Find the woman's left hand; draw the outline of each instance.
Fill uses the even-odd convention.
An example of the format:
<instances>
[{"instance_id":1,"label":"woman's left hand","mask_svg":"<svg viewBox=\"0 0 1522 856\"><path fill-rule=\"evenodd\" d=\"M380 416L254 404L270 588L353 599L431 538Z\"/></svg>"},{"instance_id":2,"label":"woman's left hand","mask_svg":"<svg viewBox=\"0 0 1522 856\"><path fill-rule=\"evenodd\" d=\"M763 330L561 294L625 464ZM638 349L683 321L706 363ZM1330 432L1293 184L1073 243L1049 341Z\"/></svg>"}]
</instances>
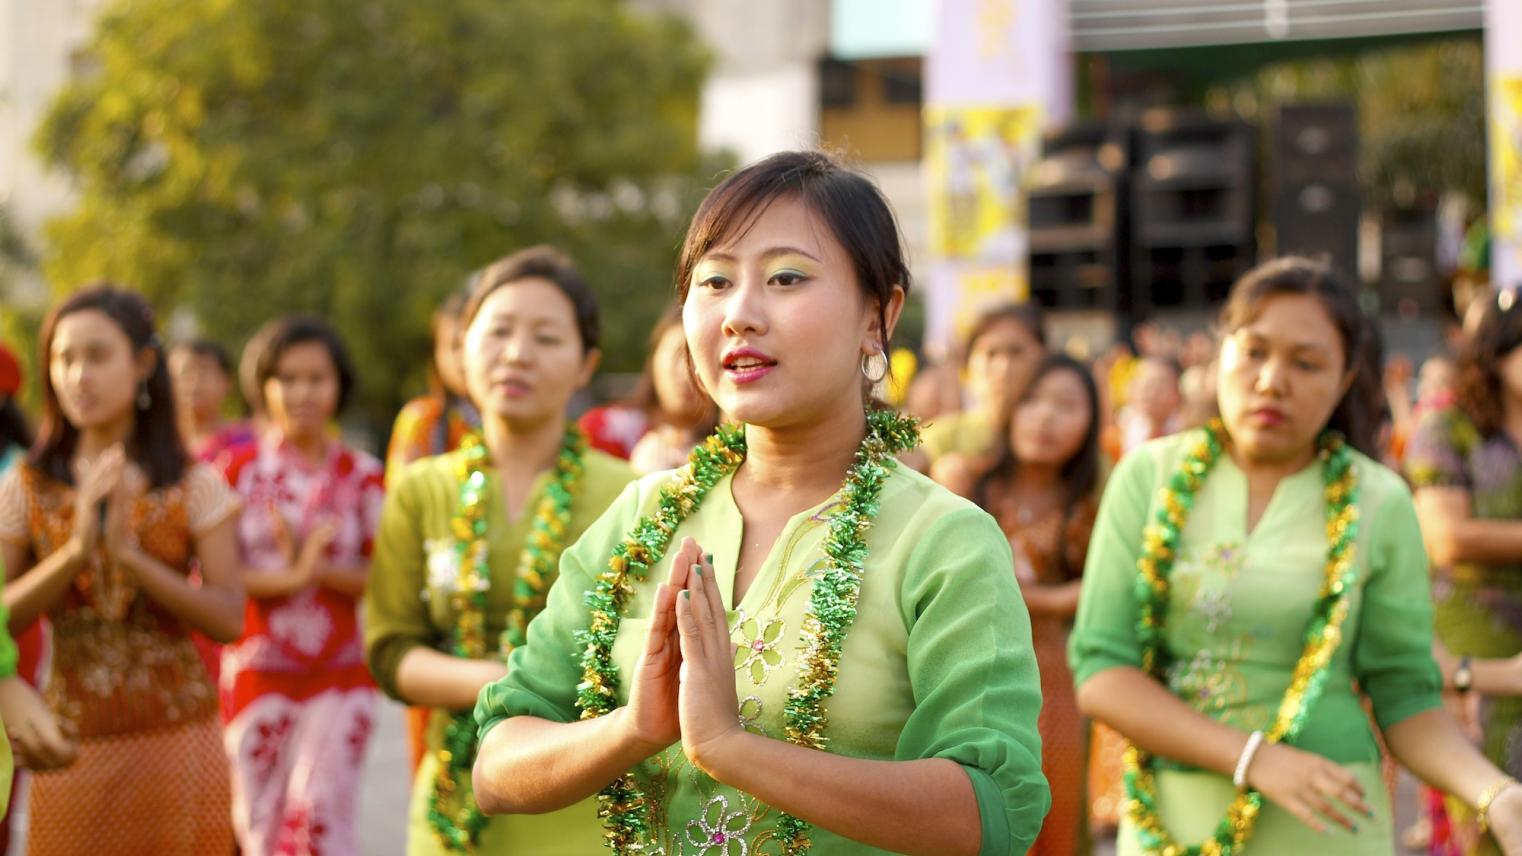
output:
<instances>
[{"instance_id":1,"label":"woman's left hand","mask_svg":"<svg viewBox=\"0 0 1522 856\"><path fill-rule=\"evenodd\" d=\"M688 586L677 598L676 612L683 662L678 701L678 710L684 752L694 765L711 774L714 757L730 739L744 733L739 720L739 707L735 683L734 654L726 613L713 574L711 562L705 557L689 574Z\"/></svg>"},{"instance_id":2,"label":"woman's left hand","mask_svg":"<svg viewBox=\"0 0 1522 856\"><path fill-rule=\"evenodd\" d=\"M106 551L111 558L130 567L130 560L140 548L136 534L132 530L132 513L135 502L147 492L147 478L136 465L128 464L124 469L120 478L109 496L105 527L102 536Z\"/></svg>"},{"instance_id":3,"label":"woman's left hand","mask_svg":"<svg viewBox=\"0 0 1522 856\"><path fill-rule=\"evenodd\" d=\"M1488 814L1490 832L1506 856L1522 856L1522 785L1512 784L1497 795L1490 807Z\"/></svg>"}]
</instances>

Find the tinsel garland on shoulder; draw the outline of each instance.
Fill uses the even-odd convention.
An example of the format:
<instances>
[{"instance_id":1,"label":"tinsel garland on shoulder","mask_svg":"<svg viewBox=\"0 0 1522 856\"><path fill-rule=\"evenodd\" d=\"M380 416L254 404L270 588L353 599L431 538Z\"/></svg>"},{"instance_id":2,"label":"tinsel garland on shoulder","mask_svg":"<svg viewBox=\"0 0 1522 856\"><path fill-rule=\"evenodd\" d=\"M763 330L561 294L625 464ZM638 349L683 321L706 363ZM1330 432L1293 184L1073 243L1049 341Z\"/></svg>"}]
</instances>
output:
<instances>
[{"instance_id":1,"label":"tinsel garland on shoulder","mask_svg":"<svg viewBox=\"0 0 1522 856\"><path fill-rule=\"evenodd\" d=\"M798 682L790 688L785 717L788 742L821 750L826 749L824 702L832 695L845 637L854 620L868 551L865 537L877 514L882 486L896 463L893 456L918 445L918 422L889 410L869 413L866 436L856 453L843 487L845 506L832 517L825 546L826 569L814 585L802 632L804 654L800 659ZM659 491L654 511L638 521L625 539L618 545L585 601L590 610L589 627L576 636L582 647L583 681L577 692L582 719L605 715L616 707L620 674L611 657L619 626L635 585L648 579L650 568L664 556L679 525L702 503L713 486L739 468L747 453L743 431L723 426L692 452L687 464ZM601 792L599 815L609 827L604 839L616 854L641 853L650 837L649 798L640 788L632 773L626 773ZM809 851L809 824L784 813L778 823L783 852L791 856Z\"/></svg>"},{"instance_id":2,"label":"tinsel garland on shoulder","mask_svg":"<svg viewBox=\"0 0 1522 856\"><path fill-rule=\"evenodd\" d=\"M1320 438L1317 458L1321 465L1328 549L1323 583L1306 632L1302 653L1265 739L1270 742L1291 742L1298 736L1326 683L1332 659L1342 639L1342 627L1349 610L1347 595L1356 585L1357 477L1352 454L1342 436L1329 431ZM1199 490L1223 453L1224 426L1217 420L1201 429L1163 491L1155 520L1146 527L1135 586L1139 609L1137 628L1143 669L1160 681L1166 681L1167 661L1165 630L1170 591L1170 577L1181 537ZM1153 757L1131 743L1125 750L1126 812L1138 835L1144 852L1152 856L1232 856L1243 852L1263 805L1262 794L1248 789L1231 803L1212 837L1197 845L1178 844L1163 826L1158 811Z\"/></svg>"},{"instance_id":3,"label":"tinsel garland on shoulder","mask_svg":"<svg viewBox=\"0 0 1522 856\"><path fill-rule=\"evenodd\" d=\"M527 625L543 608L557 573L560 554L567 545L574 501L580 492L587 442L584 432L572 424L565 433L552 478L535 510L531 533L527 534L516 570L513 602L495 652L487 641L485 631L490 586L489 539L491 524L488 514L491 505L488 450L478 434L467 435L456 456L459 499L450 527L458 557L459 577L450 598L457 617L451 652L459 658L480 659L495 655L505 660L512 649L525 644ZM477 732L471 712L455 713L447 724L437 756L437 771L426 815L440 845L448 852L473 853L489 820L475 802L470 782L477 746Z\"/></svg>"}]
</instances>

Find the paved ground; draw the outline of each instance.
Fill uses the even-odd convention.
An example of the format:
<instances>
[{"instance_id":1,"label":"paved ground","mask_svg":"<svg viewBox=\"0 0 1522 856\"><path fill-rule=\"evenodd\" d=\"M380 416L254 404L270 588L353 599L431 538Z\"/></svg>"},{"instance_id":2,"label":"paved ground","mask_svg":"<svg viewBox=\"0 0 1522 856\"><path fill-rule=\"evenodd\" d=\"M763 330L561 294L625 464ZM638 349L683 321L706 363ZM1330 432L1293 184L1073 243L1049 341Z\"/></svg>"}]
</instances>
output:
<instances>
[{"instance_id":1,"label":"paved ground","mask_svg":"<svg viewBox=\"0 0 1522 856\"><path fill-rule=\"evenodd\" d=\"M367 856L405 856L408 798L410 785L403 708L394 702L383 700L376 731L369 749L362 787L360 817L362 852Z\"/></svg>"}]
</instances>

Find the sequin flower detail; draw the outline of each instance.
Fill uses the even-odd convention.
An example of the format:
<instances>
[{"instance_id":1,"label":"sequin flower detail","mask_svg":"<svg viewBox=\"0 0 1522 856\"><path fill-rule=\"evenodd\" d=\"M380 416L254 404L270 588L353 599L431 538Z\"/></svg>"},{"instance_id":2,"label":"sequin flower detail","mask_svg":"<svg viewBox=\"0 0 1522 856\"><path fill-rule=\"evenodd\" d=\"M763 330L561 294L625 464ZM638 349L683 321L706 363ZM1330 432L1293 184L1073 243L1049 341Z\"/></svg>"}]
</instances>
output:
<instances>
[{"instance_id":1,"label":"sequin flower detail","mask_svg":"<svg viewBox=\"0 0 1522 856\"><path fill-rule=\"evenodd\" d=\"M764 711L763 701L757 696L752 695L740 700L738 716L740 726L756 734L765 736L765 730L760 721Z\"/></svg>"},{"instance_id":2,"label":"sequin flower detail","mask_svg":"<svg viewBox=\"0 0 1522 856\"><path fill-rule=\"evenodd\" d=\"M773 618L763 625L758 618L745 616L742 611L736 629L740 637L735 654L735 670L748 674L753 684L759 687L763 685L770 672L783 664L784 658L776 643L785 633L785 622L779 618Z\"/></svg>"},{"instance_id":3,"label":"sequin flower detail","mask_svg":"<svg viewBox=\"0 0 1522 856\"><path fill-rule=\"evenodd\" d=\"M422 592L425 601L434 590L446 594L452 594L458 590L460 565L460 557L454 539L427 539L424 545L428 582L428 586Z\"/></svg>"},{"instance_id":4,"label":"sequin flower detail","mask_svg":"<svg viewBox=\"0 0 1522 856\"><path fill-rule=\"evenodd\" d=\"M687 844L696 856L748 856L748 845L744 839L751 826L751 821L744 810L730 812L728 798L721 794L716 794L706 805L701 817L688 823L686 829Z\"/></svg>"}]
</instances>

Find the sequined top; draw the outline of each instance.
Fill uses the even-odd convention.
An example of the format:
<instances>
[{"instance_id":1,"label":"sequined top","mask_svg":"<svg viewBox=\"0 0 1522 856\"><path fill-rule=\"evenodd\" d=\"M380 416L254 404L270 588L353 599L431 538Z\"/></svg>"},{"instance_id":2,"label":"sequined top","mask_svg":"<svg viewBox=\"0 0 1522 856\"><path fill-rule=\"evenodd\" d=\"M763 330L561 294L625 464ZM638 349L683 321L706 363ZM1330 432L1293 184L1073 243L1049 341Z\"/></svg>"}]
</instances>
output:
<instances>
[{"instance_id":1,"label":"sequined top","mask_svg":"<svg viewBox=\"0 0 1522 856\"><path fill-rule=\"evenodd\" d=\"M1327 544L1320 464L1315 463L1281 481L1254 530L1247 532L1248 486L1244 472L1224 454L1197 493L1175 559L1165 634L1168 688L1197 710L1244 731L1263 729L1272 720L1302 651L1306 627L1324 579ZM1358 579L1349 599L1350 610L1323 694L1309 716L1296 746L1345 764L1378 761L1380 754L1353 682L1371 699L1375 719L1383 729L1440 705L1441 678L1431 654L1432 610L1425 553L1410 493L1397 475L1361 454L1353 453L1359 486ZM1187 432L1148 443L1123 458L1107 484L1088 554L1078 615L1068 648L1077 686L1108 668L1140 665L1135 588L1143 528L1155 515L1159 493L1198 434Z\"/></svg>"},{"instance_id":2,"label":"sequined top","mask_svg":"<svg viewBox=\"0 0 1522 856\"><path fill-rule=\"evenodd\" d=\"M67 593L46 612L52 627L51 676L45 696L54 713L76 724L82 739L140 732L216 716L217 702L212 684L187 627L180 619L139 591L126 571L100 555L75 577ZM178 572L187 573L194 554L194 539L219 525L240 510L239 499L215 471L197 463L175 485L150 491L134 501L129 524L146 553ZM33 558L45 558L64 545L72 533L75 489L21 464L0 476L0 538L27 546Z\"/></svg>"},{"instance_id":3,"label":"sequined top","mask_svg":"<svg viewBox=\"0 0 1522 856\"><path fill-rule=\"evenodd\" d=\"M882 760L949 759L964 767L977 795L986 853L1024 854L1036 836L1051 799L1041 769L1036 723L1041 703L1029 621L1016 587L1009 544L989 515L919 474L899 466L885 482L878 516L867 537L869 550L857 618L844 643L836 692L828 703L830 751L851 757ZM783 740L785 703L798 668L801 621L824 563L822 551L832 517L842 507L840 494L790 519L740 603L731 600L744 522L726 476L676 531L673 544L689 536L714 555L714 573L729 612L741 720L753 732ZM574 634L589 624L583 594L640 515L649 512L668 473L641 478L566 555L547 609L529 629L529 644L513 653L507 677L483 690L475 715L484 733L506 717L525 714L565 723L576 719L575 694L582 676ZM640 766L635 775L653 801L654 850L668 854L775 853L777 811L752 797L715 782L690 765L678 743ZM623 676L619 699L627 701L628 679L645 638L658 582L654 575L636 587L611 654ZM815 855L884 853L816 827L810 834Z\"/></svg>"}]
</instances>

